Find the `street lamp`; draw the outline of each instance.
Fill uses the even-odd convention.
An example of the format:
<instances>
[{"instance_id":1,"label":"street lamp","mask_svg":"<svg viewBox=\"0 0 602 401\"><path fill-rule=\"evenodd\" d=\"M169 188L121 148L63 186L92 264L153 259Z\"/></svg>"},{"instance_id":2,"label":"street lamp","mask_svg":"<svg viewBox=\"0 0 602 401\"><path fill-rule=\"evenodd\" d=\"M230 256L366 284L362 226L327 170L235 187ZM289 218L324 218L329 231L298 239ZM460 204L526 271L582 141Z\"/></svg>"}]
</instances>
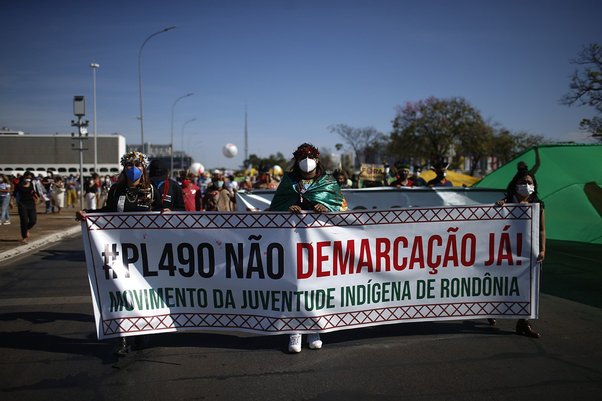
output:
<instances>
[{"instance_id":1,"label":"street lamp","mask_svg":"<svg viewBox=\"0 0 602 401\"><path fill-rule=\"evenodd\" d=\"M98 158L97 149L97 129L96 106L96 70L101 66L96 63L91 63L90 66L92 68L93 76L93 110L94 118L93 116L94 132L94 172L98 174L98 169L97 162L98 164L97 156Z\"/></svg>"},{"instance_id":2,"label":"street lamp","mask_svg":"<svg viewBox=\"0 0 602 401\"><path fill-rule=\"evenodd\" d=\"M156 32L148 36L144 41L141 46L139 50L138 59L138 66L139 88L140 120L141 136L141 141L142 153L146 153L144 145L144 137L143 114L142 89L141 61L142 50L147 42L153 37L164 32L171 30L176 28L176 26L171 26Z\"/></svg>"},{"instance_id":3,"label":"street lamp","mask_svg":"<svg viewBox=\"0 0 602 401\"><path fill-rule=\"evenodd\" d=\"M172 106L171 115L171 143L170 156L171 160L170 167L170 174L173 175L173 165L174 143L174 134L173 130L174 120L174 112L176 104L182 99L186 97L192 96L194 93L189 93L180 97L175 100Z\"/></svg>"},{"instance_id":4,"label":"street lamp","mask_svg":"<svg viewBox=\"0 0 602 401\"><path fill-rule=\"evenodd\" d=\"M183 170L184 164L184 130L187 124L188 124L191 122L196 121L196 117L185 122L182 126L181 149L182 147L181 156L181 167Z\"/></svg>"},{"instance_id":5,"label":"street lamp","mask_svg":"<svg viewBox=\"0 0 602 401\"><path fill-rule=\"evenodd\" d=\"M80 196L81 208L84 209L84 183L83 179L84 175L83 170L83 151L88 149L83 147L83 140L87 139L88 135L87 126L88 128L88 120L83 121L81 117L85 116L85 100L84 96L74 96L73 107L73 113L78 118L77 121L71 119L71 126L78 128L78 132L79 146L73 150L79 150L80 180ZM75 133L72 133L72 137L75 138Z\"/></svg>"}]
</instances>

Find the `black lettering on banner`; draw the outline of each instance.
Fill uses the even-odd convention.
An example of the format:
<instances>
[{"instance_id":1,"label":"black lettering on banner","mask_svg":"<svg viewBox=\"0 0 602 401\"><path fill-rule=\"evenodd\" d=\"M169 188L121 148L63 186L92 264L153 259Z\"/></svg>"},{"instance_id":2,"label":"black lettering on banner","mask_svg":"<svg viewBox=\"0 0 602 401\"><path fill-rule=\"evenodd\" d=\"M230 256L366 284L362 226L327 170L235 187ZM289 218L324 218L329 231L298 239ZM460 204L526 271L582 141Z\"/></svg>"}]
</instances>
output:
<instances>
[{"instance_id":1,"label":"black lettering on banner","mask_svg":"<svg viewBox=\"0 0 602 401\"><path fill-rule=\"evenodd\" d=\"M170 277L175 275L176 268L174 263L173 246L171 243L167 243L164 247L159 263L159 270L164 270L169 271Z\"/></svg>"},{"instance_id":2,"label":"black lettering on banner","mask_svg":"<svg viewBox=\"0 0 602 401\"><path fill-rule=\"evenodd\" d=\"M180 274L184 277L191 277L194 275L195 267L195 254L194 249L192 245L187 243L183 243L178 245L177 250L178 258L178 262L181 266L188 265L188 269L187 270L180 267L178 270Z\"/></svg>"},{"instance_id":3,"label":"black lettering on banner","mask_svg":"<svg viewBox=\"0 0 602 401\"><path fill-rule=\"evenodd\" d=\"M139 253L138 248L135 244L129 243L122 243L121 248L122 246L122 262L124 267L126 271L125 278L130 278L129 264L135 264L139 259Z\"/></svg>"},{"instance_id":4,"label":"black lettering on banner","mask_svg":"<svg viewBox=\"0 0 602 401\"><path fill-rule=\"evenodd\" d=\"M213 277L215 270L215 256L213 247L207 243L203 243L198 245L197 250L197 256L199 269L199 275L204 278L209 278Z\"/></svg>"}]
</instances>

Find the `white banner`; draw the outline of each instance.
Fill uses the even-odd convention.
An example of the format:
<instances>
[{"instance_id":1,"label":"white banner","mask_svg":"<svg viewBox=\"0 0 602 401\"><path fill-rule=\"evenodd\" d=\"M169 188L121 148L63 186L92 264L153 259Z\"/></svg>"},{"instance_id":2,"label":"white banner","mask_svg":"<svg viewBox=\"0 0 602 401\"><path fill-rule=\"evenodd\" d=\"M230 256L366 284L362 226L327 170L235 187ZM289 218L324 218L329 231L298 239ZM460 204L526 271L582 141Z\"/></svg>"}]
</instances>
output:
<instances>
[{"instance_id":1,"label":"white banner","mask_svg":"<svg viewBox=\"0 0 602 401\"><path fill-rule=\"evenodd\" d=\"M497 200L502 199L505 195L503 190L466 188L455 187L451 188L429 188L425 187L403 188L380 187L378 188L344 189L342 191L350 210L376 210L415 207L459 206L472 205L493 205ZM266 210L269 206L276 190L255 190L251 191L237 191L237 211L260 210Z\"/></svg>"},{"instance_id":2,"label":"white banner","mask_svg":"<svg viewBox=\"0 0 602 401\"><path fill-rule=\"evenodd\" d=\"M279 212L233 213L169 213L89 214L82 226L88 269L99 339L122 336L185 330L230 330L269 334L329 331L401 322L485 318L536 318L538 309L539 267L537 261L539 216L538 205L507 205L503 207L481 206L423 208L301 215Z\"/></svg>"}]
</instances>

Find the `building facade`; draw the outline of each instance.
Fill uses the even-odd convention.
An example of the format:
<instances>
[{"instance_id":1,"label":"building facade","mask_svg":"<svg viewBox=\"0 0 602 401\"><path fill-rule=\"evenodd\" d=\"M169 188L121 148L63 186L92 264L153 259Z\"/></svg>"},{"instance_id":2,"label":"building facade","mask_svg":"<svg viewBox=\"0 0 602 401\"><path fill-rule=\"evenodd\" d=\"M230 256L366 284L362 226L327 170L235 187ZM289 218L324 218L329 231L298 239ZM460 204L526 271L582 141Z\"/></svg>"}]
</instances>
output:
<instances>
[{"instance_id":1,"label":"building facade","mask_svg":"<svg viewBox=\"0 0 602 401\"><path fill-rule=\"evenodd\" d=\"M80 173L80 161L79 138L68 135L31 135L16 131L1 131L0 136L0 173L17 175L27 171L41 172L52 171L59 174ZM121 171L120 159L126 150L126 141L124 136L118 135L98 135L96 139L97 145L97 165L99 174L115 174ZM83 172L85 176L94 172L94 137L90 136L83 140Z\"/></svg>"}]
</instances>

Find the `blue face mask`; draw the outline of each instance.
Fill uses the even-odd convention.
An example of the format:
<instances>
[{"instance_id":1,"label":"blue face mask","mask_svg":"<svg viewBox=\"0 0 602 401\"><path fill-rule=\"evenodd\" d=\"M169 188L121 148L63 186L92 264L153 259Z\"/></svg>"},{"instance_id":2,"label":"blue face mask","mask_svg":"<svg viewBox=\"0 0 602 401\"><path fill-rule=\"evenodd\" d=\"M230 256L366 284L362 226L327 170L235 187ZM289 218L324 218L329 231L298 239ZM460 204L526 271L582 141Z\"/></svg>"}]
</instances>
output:
<instances>
[{"instance_id":1,"label":"blue face mask","mask_svg":"<svg viewBox=\"0 0 602 401\"><path fill-rule=\"evenodd\" d=\"M142 170L134 166L126 170L126 175L128 179L132 182L134 182L140 179L142 175Z\"/></svg>"}]
</instances>

